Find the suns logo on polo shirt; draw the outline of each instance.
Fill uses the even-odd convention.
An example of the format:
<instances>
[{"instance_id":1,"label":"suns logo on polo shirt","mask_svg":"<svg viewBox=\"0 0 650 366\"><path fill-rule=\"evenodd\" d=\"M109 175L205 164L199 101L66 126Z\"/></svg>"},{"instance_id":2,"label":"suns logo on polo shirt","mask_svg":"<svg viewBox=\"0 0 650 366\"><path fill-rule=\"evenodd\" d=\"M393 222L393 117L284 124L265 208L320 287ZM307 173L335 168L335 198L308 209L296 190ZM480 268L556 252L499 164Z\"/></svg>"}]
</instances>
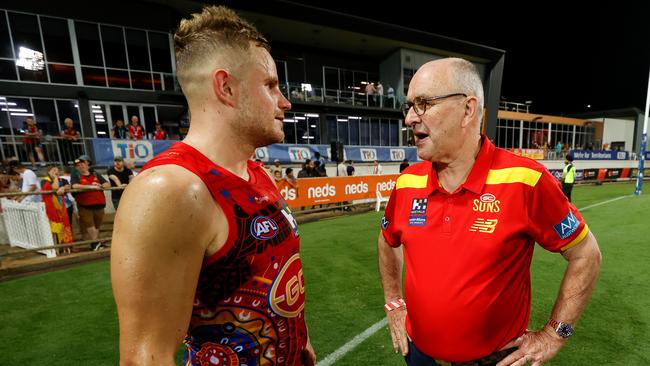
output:
<instances>
[{"instance_id":1,"label":"suns logo on polo shirt","mask_svg":"<svg viewBox=\"0 0 650 366\"><path fill-rule=\"evenodd\" d=\"M476 212L483 212L496 213L500 212L500 207L501 201L496 199L495 195L490 193L486 193L481 195L479 199L473 199L473 205L472 210Z\"/></svg>"},{"instance_id":2,"label":"suns logo on polo shirt","mask_svg":"<svg viewBox=\"0 0 650 366\"><path fill-rule=\"evenodd\" d=\"M578 228L580 224L578 220L570 210L568 214L559 224L554 225L554 229L561 239L563 240L571 236Z\"/></svg>"}]
</instances>

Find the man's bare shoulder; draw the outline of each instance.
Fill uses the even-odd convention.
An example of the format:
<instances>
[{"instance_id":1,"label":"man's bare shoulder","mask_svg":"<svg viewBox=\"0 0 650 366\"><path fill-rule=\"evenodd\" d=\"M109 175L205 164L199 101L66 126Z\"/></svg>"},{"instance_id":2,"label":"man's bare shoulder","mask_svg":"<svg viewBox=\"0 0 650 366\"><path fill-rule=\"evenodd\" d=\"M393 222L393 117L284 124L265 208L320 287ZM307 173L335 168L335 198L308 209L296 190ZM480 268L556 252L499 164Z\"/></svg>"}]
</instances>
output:
<instances>
[{"instance_id":1,"label":"man's bare shoulder","mask_svg":"<svg viewBox=\"0 0 650 366\"><path fill-rule=\"evenodd\" d=\"M214 212L217 208L208 189L200 177L182 167L174 165L164 165L148 169L135 177L127 187L121 200L119 213L126 212L140 215L145 213L160 216L178 216L176 220L182 220L184 215L177 215L182 212L188 212L187 216L197 218Z\"/></svg>"},{"instance_id":2,"label":"man's bare shoulder","mask_svg":"<svg viewBox=\"0 0 650 366\"><path fill-rule=\"evenodd\" d=\"M132 241L134 237L141 243L153 242L157 246L164 246L168 241L171 246L189 240L207 249L211 246L220 231L224 231L218 224L226 219L218 220L223 213L214 201L208 189L200 178L193 173L179 166L165 165L148 169L135 177L127 187L120 201L119 209L115 219L114 236L117 246L123 240Z\"/></svg>"}]
</instances>

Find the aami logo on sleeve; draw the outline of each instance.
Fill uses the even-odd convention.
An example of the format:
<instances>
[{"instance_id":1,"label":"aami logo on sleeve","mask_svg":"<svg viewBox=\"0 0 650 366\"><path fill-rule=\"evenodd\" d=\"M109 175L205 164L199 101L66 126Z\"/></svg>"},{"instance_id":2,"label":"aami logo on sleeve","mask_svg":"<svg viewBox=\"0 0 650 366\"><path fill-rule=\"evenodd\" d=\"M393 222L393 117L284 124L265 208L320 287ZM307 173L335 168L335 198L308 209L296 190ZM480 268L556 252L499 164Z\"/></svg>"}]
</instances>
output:
<instances>
[{"instance_id":1,"label":"aami logo on sleeve","mask_svg":"<svg viewBox=\"0 0 650 366\"><path fill-rule=\"evenodd\" d=\"M554 229L561 239L563 240L571 236L578 228L580 224L578 220L570 210L568 214L559 224L554 225Z\"/></svg>"}]
</instances>

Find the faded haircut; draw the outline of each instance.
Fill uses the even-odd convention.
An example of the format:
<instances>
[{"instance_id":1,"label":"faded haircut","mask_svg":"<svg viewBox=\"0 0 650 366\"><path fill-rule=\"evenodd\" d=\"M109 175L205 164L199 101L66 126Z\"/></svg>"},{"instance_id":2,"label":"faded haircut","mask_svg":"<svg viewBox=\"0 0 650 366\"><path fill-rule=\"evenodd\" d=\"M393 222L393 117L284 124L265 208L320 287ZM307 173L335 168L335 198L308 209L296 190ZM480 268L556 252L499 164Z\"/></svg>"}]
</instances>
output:
<instances>
[{"instance_id":1,"label":"faded haircut","mask_svg":"<svg viewBox=\"0 0 650 366\"><path fill-rule=\"evenodd\" d=\"M451 74L451 80L459 91L471 96L475 96L478 101L478 113L479 121L482 120L484 105L484 93L483 86L479 72L475 65L465 59L457 58L450 58L453 66L453 71Z\"/></svg>"},{"instance_id":2,"label":"faded haircut","mask_svg":"<svg viewBox=\"0 0 650 366\"><path fill-rule=\"evenodd\" d=\"M205 77L200 71L208 66L225 67L234 67L238 64L245 63L247 56L250 57L251 44L270 51L270 45L264 36L252 25L240 17L232 10L223 6L205 6L201 13L195 13L188 19L183 19L175 33L174 38L177 78L183 90L187 93L190 86L198 78Z\"/></svg>"}]
</instances>

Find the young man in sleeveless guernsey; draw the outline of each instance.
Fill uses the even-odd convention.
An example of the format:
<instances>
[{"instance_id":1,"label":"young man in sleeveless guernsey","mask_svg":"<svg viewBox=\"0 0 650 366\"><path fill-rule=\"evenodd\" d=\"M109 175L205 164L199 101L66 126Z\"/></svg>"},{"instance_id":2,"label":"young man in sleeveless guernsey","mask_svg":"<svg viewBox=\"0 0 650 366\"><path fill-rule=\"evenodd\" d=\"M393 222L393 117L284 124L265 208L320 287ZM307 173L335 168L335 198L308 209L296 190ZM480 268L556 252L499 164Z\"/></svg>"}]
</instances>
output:
<instances>
[{"instance_id":1,"label":"young man in sleeveless guernsey","mask_svg":"<svg viewBox=\"0 0 650 366\"><path fill-rule=\"evenodd\" d=\"M191 115L191 126L186 139L150 161L125 190L115 221L111 257L111 273L120 326L120 356L122 365L174 365L175 354L181 342L185 343L184 365L315 365L315 355L309 341L304 314L305 291L297 226L286 203L261 165L249 160L256 148L282 141L284 113L292 107L279 90L277 71L266 40L256 29L227 8L211 6L181 22L175 36L177 77L187 99Z\"/></svg>"}]
</instances>

